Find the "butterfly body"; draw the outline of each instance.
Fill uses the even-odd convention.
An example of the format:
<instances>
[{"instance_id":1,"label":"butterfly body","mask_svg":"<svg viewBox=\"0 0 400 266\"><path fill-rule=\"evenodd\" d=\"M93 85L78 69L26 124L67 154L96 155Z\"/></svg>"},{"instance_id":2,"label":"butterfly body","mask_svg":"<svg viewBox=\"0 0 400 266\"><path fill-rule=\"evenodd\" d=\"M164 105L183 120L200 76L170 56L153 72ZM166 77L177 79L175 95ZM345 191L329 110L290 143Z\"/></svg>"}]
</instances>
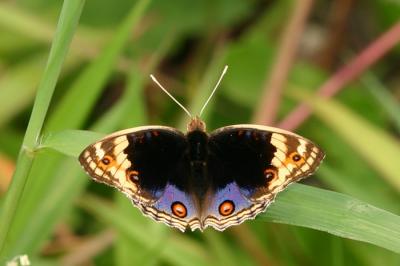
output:
<instances>
[{"instance_id":1,"label":"butterfly body","mask_svg":"<svg viewBox=\"0 0 400 266\"><path fill-rule=\"evenodd\" d=\"M290 132L274 128L252 125L239 125L224 127L208 134L203 121L196 117L191 120L186 135L173 128L156 126L135 128L114 133L91 145L82 152L79 159L82 166L93 179L115 187L127 195L144 214L183 231L187 228L202 230L209 226L221 231L232 225L239 224L265 210L279 192L289 184L314 173L325 154L309 140Z\"/></svg>"}]
</instances>

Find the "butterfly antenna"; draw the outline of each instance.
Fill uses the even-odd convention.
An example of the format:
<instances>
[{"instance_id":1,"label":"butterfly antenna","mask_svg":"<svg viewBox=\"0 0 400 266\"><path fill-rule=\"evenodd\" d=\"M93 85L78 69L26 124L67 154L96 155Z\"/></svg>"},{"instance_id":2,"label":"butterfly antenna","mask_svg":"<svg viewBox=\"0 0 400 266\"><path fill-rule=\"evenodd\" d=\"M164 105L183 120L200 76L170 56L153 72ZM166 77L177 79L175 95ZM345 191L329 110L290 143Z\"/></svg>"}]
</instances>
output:
<instances>
[{"instance_id":1,"label":"butterfly antenna","mask_svg":"<svg viewBox=\"0 0 400 266\"><path fill-rule=\"evenodd\" d=\"M187 115L191 118L193 117L191 113L176 99L161 85L155 77L151 74L150 76L151 78L163 91L164 92L179 106L185 111Z\"/></svg>"},{"instance_id":2,"label":"butterfly antenna","mask_svg":"<svg viewBox=\"0 0 400 266\"><path fill-rule=\"evenodd\" d=\"M207 100L201 109L199 116L201 116L202 113L209 102L213 96L219 85L227 71L228 67L228 65L225 65L225 66L221 75L220 76L220 77L212 92Z\"/></svg>"}]
</instances>

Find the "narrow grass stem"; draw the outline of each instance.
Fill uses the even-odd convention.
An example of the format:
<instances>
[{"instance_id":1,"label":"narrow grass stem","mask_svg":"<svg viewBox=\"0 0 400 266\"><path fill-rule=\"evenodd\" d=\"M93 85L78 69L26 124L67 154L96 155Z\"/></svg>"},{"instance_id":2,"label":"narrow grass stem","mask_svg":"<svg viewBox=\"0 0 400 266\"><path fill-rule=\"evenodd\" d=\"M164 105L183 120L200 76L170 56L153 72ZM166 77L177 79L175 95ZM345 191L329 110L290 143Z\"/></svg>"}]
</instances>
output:
<instances>
[{"instance_id":1,"label":"narrow grass stem","mask_svg":"<svg viewBox=\"0 0 400 266\"><path fill-rule=\"evenodd\" d=\"M4 249L9 232L10 226L16 213L34 158L34 153L32 153L37 145L46 115L55 87L62 66L78 22L85 0L69 0L64 2L57 29L43 77L39 85L32 112L19 156L17 162L17 166L13 176L12 182L6 195L0 218L0 259L4 256Z\"/></svg>"},{"instance_id":2,"label":"narrow grass stem","mask_svg":"<svg viewBox=\"0 0 400 266\"><path fill-rule=\"evenodd\" d=\"M346 86L349 82L354 80L363 72L370 67L391 50L394 46L398 44L400 40L400 22L398 22L373 42L361 52L353 59L349 63L342 67L326 81L321 86L318 90L318 95L324 98L329 98L335 95ZM311 109L303 103L298 105L290 114L286 116L284 120L279 123L278 127L289 130L293 130L303 123L311 114Z\"/></svg>"},{"instance_id":3,"label":"narrow grass stem","mask_svg":"<svg viewBox=\"0 0 400 266\"><path fill-rule=\"evenodd\" d=\"M276 62L269 77L268 77L264 86L263 95L253 118L254 121L259 124L270 125L274 124L281 98L281 93L284 87L293 64L295 60L301 38L308 18L313 5L313 0L306 0L302 1L295 1L293 13L291 16L281 40Z\"/></svg>"}]
</instances>

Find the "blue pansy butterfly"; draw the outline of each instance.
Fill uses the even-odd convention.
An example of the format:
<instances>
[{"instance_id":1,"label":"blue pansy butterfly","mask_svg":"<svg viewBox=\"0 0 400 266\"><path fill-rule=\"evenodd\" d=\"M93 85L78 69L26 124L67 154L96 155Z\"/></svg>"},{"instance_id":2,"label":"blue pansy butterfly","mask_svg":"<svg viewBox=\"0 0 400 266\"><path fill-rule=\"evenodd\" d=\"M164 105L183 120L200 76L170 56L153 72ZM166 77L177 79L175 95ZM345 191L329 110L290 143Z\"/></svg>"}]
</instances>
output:
<instances>
[{"instance_id":1,"label":"blue pansy butterfly","mask_svg":"<svg viewBox=\"0 0 400 266\"><path fill-rule=\"evenodd\" d=\"M202 230L209 226L221 231L233 225L237 225L248 219L254 219L256 215L264 211L274 199L276 195L290 184L314 173L324 157L324 152L309 140L291 132L276 128L250 124L234 125L220 128L208 134L204 122L197 116L192 116L182 105L178 103L191 117L186 134L174 128L162 126L146 126L123 130L112 134L90 145L81 153L79 160L84 169L94 180L114 187L122 192L147 216L183 231L189 228ZM223 75L221 77L202 110L215 91ZM152 76L153 80L165 91L163 87Z\"/></svg>"}]
</instances>

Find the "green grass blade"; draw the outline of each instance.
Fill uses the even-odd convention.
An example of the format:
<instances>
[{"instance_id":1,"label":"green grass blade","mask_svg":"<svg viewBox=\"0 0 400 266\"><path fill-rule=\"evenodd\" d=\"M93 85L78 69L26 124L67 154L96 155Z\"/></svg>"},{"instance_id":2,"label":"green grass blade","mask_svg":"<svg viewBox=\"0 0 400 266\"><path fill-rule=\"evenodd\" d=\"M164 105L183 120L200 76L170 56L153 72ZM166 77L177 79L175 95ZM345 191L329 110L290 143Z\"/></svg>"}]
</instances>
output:
<instances>
[{"instance_id":1,"label":"green grass blade","mask_svg":"<svg viewBox=\"0 0 400 266\"><path fill-rule=\"evenodd\" d=\"M39 85L37 94L28 126L18 160L16 170L14 174L12 183L6 195L0 218L0 253L1 253L7 240L9 229L18 207L19 202L21 198L33 160L33 156L32 151L35 147L39 138L46 115L55 87L62 66L78 22L84 4L84 0L73 0L69 1L65 1L62 9L56 34L53 42L48 61L43 77ZM5 254L0 255L5 257Z\"/></svg>"},{"instance_id":2,"label":"green grass blade","mask_svg":"<svg viewBox=\"0 0 400 266\"><path fill-rule=\"evenodd\" d=\"M366 242L400 253L400 217L396 215L363 202L346 195L312 187L299 184L294 184L281 193L277 198L276 202L272 204L263 216L266 220L276 222L306 227L326 232L343 237Z\"/></svg>"},{"instance_id":3,"label":"green grass blade","mask_svg":"<svg viewBox=\"0 0 400 266\"><path fill-rule=\"evenodd\" d=\"M320 118L347 142L351 146L367 161L395 188L400 191L399 163L400 153L400 143L393 137L381 129L379 129L337 102L301 94L296 96L305 100L316 111L315 114ZM386 156L377 156L377 154L383 154Z\"/></svg>"},{"instance_id":4,"label":"green grass blade","mask_svg":"<svg viewBox=\"0 0 400 266\"><path fill-rule=\"evenodd\" d=\"M24 143L27 147L33 149L36 144L40 134L55 87L56 83L61 71L62 66L74 33L79 21L80 14L84 4L84 0L76 0L72 1L67 1L63 6L60 17L58 26L49 56L48 62L44 71L44 74L39 85L32 112L31 118L28 125L26 136Z\"/></svg>"},{"instance_id":5,"label":"green grass blade","mask_svg":"<svg viewBox=\"0 0 400 266\"><path fill-rule=\"evenodd\" d=\"M329 158L321 167L318 171L318 179L322 180L326 184L335 191L350 195L366 202L373 202L374 206L396 213L400 213L400 207L398 203L400 196L397 191L388 186L385 181L378 177L372 177L361 176L361 178L341 172L335 167L329 165ZM344 176L351 176L351 178L341 178ZM360 186L360 182L364 182L362 186Z\"/></svg>"}]
</instances>

